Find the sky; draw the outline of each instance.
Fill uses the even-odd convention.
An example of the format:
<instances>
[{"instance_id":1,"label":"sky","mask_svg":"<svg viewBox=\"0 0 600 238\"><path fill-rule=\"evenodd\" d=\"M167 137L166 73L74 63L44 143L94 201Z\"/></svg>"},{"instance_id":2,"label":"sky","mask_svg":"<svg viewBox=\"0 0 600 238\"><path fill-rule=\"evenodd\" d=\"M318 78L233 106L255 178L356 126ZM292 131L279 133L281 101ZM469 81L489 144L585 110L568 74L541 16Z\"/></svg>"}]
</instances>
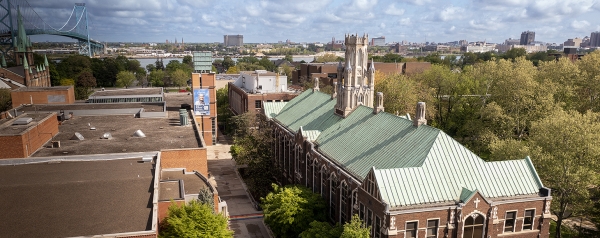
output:
<instances>
[{"instance_id":1,"label":"sky","mask_svg":"<svg viewBox=\"0 0 600 238\"><path fill-rule=\"evenodd\" d=\"M536 31L536 41L560 44L570 38L590 36L591 31L600 31L600 0L77 0L77 2L85 2L89 20L90 36L95 40L111 42L163 42L168 41L201 42L223 42L223 35L244 35L244 43L265 43L289 40L293 42L328 42L334 37L340 40L348 33L368 34L369 38L385 36L387 42L446 42L462 40L502 43L507 38L518 39L523 31ZM27 0L43 20L54 27L60 27L67 21L74 5L74 0ZM60 37L36 36L33 40L63 41L68 39Z\"/></svg>"}]
</instances>

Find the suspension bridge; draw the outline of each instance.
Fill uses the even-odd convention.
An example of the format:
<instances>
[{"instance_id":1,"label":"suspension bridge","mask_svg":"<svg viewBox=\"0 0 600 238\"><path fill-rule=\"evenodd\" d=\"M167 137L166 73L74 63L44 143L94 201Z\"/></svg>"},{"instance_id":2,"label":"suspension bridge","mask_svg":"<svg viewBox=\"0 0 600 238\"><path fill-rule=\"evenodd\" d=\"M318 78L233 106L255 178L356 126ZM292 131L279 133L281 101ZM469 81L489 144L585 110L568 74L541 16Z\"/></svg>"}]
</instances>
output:
<instances>
[{"instance_id":1,"label":"suspension bridge","mask_svg":"<svg viewBox=\"0 0 600 238\"><path fill-rule=\"evenodd\" d=\"M77 40L78 49L80 54L91 56L100 53L104 50L104 44L98 41L91 39L89 33L87 10L84 3L76 3L69 17L64 25L58 28L50 25L43 20L29 3L25 0L0 0L0 51L10 59L16 43L19 29L24 29L27 36L36 35L55 35L67 37Z\"/></svg>"}]
</instances>

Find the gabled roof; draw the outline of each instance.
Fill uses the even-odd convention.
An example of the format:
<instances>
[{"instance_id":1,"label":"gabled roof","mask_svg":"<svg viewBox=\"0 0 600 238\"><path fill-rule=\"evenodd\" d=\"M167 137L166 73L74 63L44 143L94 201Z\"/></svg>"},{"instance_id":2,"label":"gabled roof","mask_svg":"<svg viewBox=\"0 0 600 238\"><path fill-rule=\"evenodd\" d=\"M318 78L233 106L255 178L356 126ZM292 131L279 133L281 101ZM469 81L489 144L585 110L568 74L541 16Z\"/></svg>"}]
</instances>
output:
<instances>
[{"instance_id":1,"label":"gabled roof","mask_svg":"<svg viewBox=\"0 0 600 238\"><path fill-rule=\"evenodd\" d=\"M284 107L287 103L288 102L263 102L264 113L267 118L270 119L278 114Z\"/></svg>"},{"instance_id":2,"label":"gabled roof","mask_svg":"<svg viewBox=\"0 0 600 238\"><path fill-rule=\"evenodd\" d=\"M334 114L334 106L337 100L332 100L330 95L315 91L307 90L286 104L274 119L293 132L297 132L300 127L305 131L319 132L315 142L319 151L362 181L373 168L382 199L392 207L430 203L456 201L461 198L462 187L472 191L478 190L485 197L498 197L537 194L542 185L529 159L494 162L486 162L439 129L424 125L415 128L411 120L383 112L373 115L373 108L359 106L345 119Z\"/></svg>"}]
</instances>

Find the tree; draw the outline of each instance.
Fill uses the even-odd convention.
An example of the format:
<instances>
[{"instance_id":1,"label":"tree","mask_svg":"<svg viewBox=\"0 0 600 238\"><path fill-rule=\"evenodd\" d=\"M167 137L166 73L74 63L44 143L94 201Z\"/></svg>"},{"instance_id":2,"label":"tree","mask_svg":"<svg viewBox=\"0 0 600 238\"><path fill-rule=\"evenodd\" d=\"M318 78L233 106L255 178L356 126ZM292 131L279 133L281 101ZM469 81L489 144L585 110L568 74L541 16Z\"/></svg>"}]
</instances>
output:
<instances>
[{"instance_id":1,"label":"tree","mask_svg":"<svg viewBox=\"0 0 600 238\"><path fill-rule=\"evenodd\" d=\"M214 207L193 200L187 204L180 206L173 204L169 207L169 213L165 220L160 231L160 237L233 237L233 232L228 229L228 219L223 214L214 214Z\"/></svg>"},{"instance_id":2,"label":"tree","mask_svg":"<svg viewBox=\"0 0 600 238\"><path fill-rule=\"evenodd\" d=\"M315 58L315 62L321 63L326 62L337 62L339 61L337 56L335 54L331 53L326 53L325 55L319 56Z\"/></svg>"},{"instance_id":3,"label":"tree","mask_svg":"<svg viewBox=\"0 0 600 238\"><path fill-rule=\"evenodd\" d=\"M236 67L238 66L231 66L233 67L229 67L226 72L226 74L239 74L240 70Z\"/></svg>"},{"instance_id":4,"label":"tree","mask_svg":"<svg viewBox=\"0 0 600 238\"><path fill-rule=\"evenodd\" d=\"M0 112L2 112L6 111L11 108L12 103L11 94L11 90L2 88L1 90L0 88Z\"/></svg>"},{"instance_id":5,"label":"tree","mask_svg":"<svg viewBox=\"0 0 600 238\"><path fill-rule=\"evenodd\" d=\"M560 229L564 219L573 216L578 216L588 211L591 206L590 187L598 184L600 164L597 158L600 157L600 117L598 113L587 112L583 114L573 111L556 110L553 114L532 125L532 133L530 141L533 160L539 172L540 178L544 181L544 185L552 189L552 213L557 216L557 237L560 237Z\"/></svg>"},{"instance_id":6,"label":"tree","mask_svg":"<svg viewBox=\"0 0 600 238\"><path fill-rule=\"evenodd\" d=\"M158 60L160 59L158 57L155 63L155 68L159 70L163 70L165 69L162 59Z\"/></svg>"},{"instance_id":7,"label":"tree","mask_svg":"<svg viewBox=\"0 0 600 238\"><path fill-rule=\"evenodd\" d=\"M275 67L274 63L270 60L269 59L269 58L265 56L266 57L262 57L261 59L258 63L259 65L264 67L267 71L274 71L276 67Z\"/></svg>"},{"instance_id":8,"label":"tree","mask_svg":"<svg viewBox=\"0 0 600 238\"><path fill-rule=\"evenodd\" d=\"M289 62L294 62L293 57L291 54L286 54L284 58L283 59L287 60Z\"/></svg>"},{"instance_id":9,"label":"tree","mask_svg":"<svg viewBox=\"0 0 600 238\"><path fill-rule=\"evenodd\" d=\"M272 184L274 191L268 194L265 198L261 198L264 215L264 220L278 237L297 237L303 231L309 228L310 224L313 220L320 221L325 221L325 215L326 205L320 195L314 193L309 189L300 185L289 185L284 187L280 187L275 184Z\"/></svg>"},{"instance_id":10,"label":"tree","mask_svg":"<svg viewBox=\"0 0 600 238\"><path fill-rule=\"evenodd\" d=\"M170 73L170 75L173 85L179 87L186 86L189 78L189 74L182 69L176 69L176 70Z\"/></svg>"},{"instance_id":11,"label":"tree","mask_svg":"<svg viewBox=\"0 0 600 238\"><path fill-rule=\"evenodd\" d=\"M370 227L366 227L360 219L357 214L354 214L350 222L343 225L343 231L340 237L341 238L369 238L371 229Z\"/></svg>"},{"instance_id":12,"label":"tree","mask_svg":"<svg viewBox=\"0 0 600 238\"><path fill-rule=\"evenodd\" d=\"M117 74L117 79L116 83L117 87L123 87L127 88L133 84L133 83L136 79L135 75L131 72L127 71L122 71Z\"/></svg>"},{"instance_id":13,"label":"tree","mask_svg":"<svg viewBox=\"0 0 600 238\"><path fill-rule=\"evenodd\" d=\"M146 68L147 72L151 72L155 70L156 70L156 68L155 64L148 64L147 66L146 64Z\"/></svg>"},{"instance_id":14,"label":"tree","mask_svg":"<svg viewBox=\"0 0 600 238\"><path fill-rule=\"evenodd\" d=\"M231 128L229 126L225 128L224 129L224 125L227 125L232 115L230 110L229 109L228 88L227 84L224 88L221 88L216 91L217 111L217 120L220 125L220 130L226 134L229 134Z\"/></svg>"},{"instance_id":15,"label":"tree","mask_svg":"<svg viewBox=\"0 0 600 238\"><path fill-rule=\"evenodd\" d=\"M215 207L214 200L214 195L210 190L210 189L205 187L199 190L198 200L200 203L209 205L209 207Z\"/></svg>"},{"instance_id":16,"label":"tree","mask_svg":"<svg viewBox=\"0 0 600 238\"><path fill-rule=\"evenodd\" d=\"M504 59L509 59L514 60L517 58L522 57L527 55L525 48L520 48L513 48L505 52L504 57Z\"/></svg>"},{"instance_id":17,"label":"tree","mask_svg":"<svg viewBox=\"0 0 600 238\"><path fill-rule=\"evenodd\" d=\"M96 79L90 71L83 71L78 77L75 86L75 95L76 99L81 100L87 99L87 98L91 93L91 88L96 86Z\"/></svg>"},{"instance_id":18,"label":"tree","mask_svg":"<svg viewBox=\"0 0 600 238\"><path fill-rule=\"evenodd\" d=\"M149 80L152 86L160 87L164 85L164 82L165 74L163 70L157 69L158 70L151 71L149 75Z\"/></svg>"},{"instance_id":19,"label":"tree","mask_svg":"<svg viewBox=\"0 0 600 238\"><path fill-rule=\"evenodd\" d=\"M578 88L578 92L581 96L583 107L581 111L591 110L596 111L600 111L600 84L598 83L600 80L600 50L595 51L586 55L579 61L577 63L581 73L581 81L577 83Z\"/></svg>"},{"instance_id":20,"label":"tree","mask_svg":"<svg viewBox=\"0 0 600 238\"><path fill-rule=\"evenodd\" d=\"M225 71L228 71L229 68L236 65L235 61L232 60L231 57L227 56L225 56L223 60L222 65Z\"/></svg>"},{"instance_id":21,"label":"tree","mask_svg":"<svg viewBox=\"0 0 600 238\"><path fill-rule=\"evenodd\" d=\"M193 60L192 56L188 55L187 55L182 59L182 63L187 65L191 68L193 68Z\"/></svg>"},{"instance_id":22,"label":"tree","mask_svg":"<svg viewBox=\"0 0 600 238\"><path fill-rule=\"evenodd\" d=\"M309 225L310 227L302 232L300 235L301 238L338 238L341 236L343 229L339 224L333 227L331 226L329 222L321 221L312 221Z\"/></svg>"}]
</instances>

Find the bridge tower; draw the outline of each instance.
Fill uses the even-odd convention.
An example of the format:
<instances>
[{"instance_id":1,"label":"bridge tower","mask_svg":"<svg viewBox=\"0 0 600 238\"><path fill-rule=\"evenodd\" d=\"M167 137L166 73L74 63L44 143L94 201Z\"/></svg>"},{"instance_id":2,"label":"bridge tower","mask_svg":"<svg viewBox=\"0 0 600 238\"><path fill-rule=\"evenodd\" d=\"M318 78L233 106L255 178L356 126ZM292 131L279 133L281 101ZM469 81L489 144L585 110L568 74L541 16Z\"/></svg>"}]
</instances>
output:
<instances>
[{"instance_id":1,"label":"bridge tower","mask_svg":"<svg viewBox=\"0 0 600 238\"><path fill-rule=\"evenodd\" d=\"M15 6L11 6L11 0L0 0L0 53L5 56L13 55L15 36L16 38L15 31L13 24L12 8ZM8 57L9 60L12 61L14 57Z\"/></svg>"},{"instance_id":2,"label":"bridge tower","mask_svg":"<svg viewBox=\"0 0 600 238\"><path fill-rule=\"evenodd\" d=\"M75 31L80 33L86 36L86 39L82 40L83 39L78 39L79 49L79 54L86 55L92 58L93 54L91 47L89 33L88 22L87 11L84 3L75 3L74 12L75 10L76 19L80 19Z\"/></svg>"}]
</instances>

